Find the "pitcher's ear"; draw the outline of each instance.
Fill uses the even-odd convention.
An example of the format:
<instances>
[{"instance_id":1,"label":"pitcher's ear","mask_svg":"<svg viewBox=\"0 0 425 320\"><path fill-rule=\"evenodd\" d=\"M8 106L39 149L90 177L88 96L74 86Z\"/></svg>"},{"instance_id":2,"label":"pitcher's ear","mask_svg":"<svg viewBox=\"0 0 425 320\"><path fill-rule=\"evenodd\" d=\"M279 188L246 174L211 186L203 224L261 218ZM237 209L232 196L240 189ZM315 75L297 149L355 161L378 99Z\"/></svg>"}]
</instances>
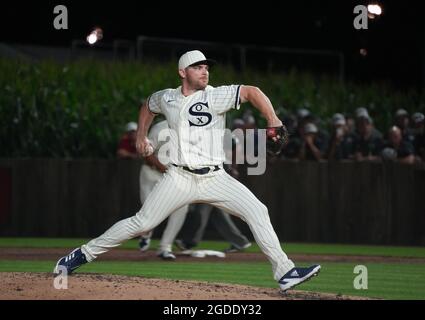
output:
<instances>
[{"instance_id":1,"label":"pitcher's ear","mask_svg":"<svg viewBox=\"0 0 425 320\"><path fill-rule=\"evenodd\" d=\"M179 73L180 78L184 79L185 77L186 79L186 71L183 69L179 69L178 73Z\"/></svg>"}]
</instances>

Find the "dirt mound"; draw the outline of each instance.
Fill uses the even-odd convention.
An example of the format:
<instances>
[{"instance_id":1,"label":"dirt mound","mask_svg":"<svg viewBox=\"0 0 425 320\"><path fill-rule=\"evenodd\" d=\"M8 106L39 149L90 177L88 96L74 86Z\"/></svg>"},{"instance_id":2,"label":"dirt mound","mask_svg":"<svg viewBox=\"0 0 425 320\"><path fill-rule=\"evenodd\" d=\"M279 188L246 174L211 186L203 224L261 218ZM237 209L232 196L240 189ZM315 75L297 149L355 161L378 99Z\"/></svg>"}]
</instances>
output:
<instances>
[{"instance_id":1,"label":"dirt mound","mask_svg":"<svg viewBox=\"0 0 425 320\"><path fill-rule=\"evenodd\" d=\"M262 288L239 285L230 285L226 284L176 280L152 279L137 277L97 274L77 274L68 278L67 289L58 290L53 287L55 279L52 274L44 273L0 273L0 281L1 285L0 300L24 300L28 299L45 300L302 300L306 299L315 300L340 300L363 299L363 298L294 290L282 295L277 288Z\"/></svg>"}]
</instances>

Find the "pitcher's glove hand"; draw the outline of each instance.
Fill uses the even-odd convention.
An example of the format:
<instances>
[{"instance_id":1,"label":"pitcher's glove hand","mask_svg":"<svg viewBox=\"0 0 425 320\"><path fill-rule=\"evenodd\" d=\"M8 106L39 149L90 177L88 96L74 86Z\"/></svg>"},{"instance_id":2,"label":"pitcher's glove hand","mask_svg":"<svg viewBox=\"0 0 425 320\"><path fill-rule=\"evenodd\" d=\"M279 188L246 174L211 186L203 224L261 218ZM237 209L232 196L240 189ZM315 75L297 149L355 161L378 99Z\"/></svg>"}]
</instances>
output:
<instances>
[{"instance_id":1,"label":"pitcher's glove hand","mask_svg":"<svg viewBox=\"0 0 425 320\"><path fill-rule=\"evenodd\" d=\"M283 124L282 126L276 127L267 127L266 130L266 137L267 135L266 145L267 153L271 155L279 155L284 147L288 142L289 138L289 134L287 129Z\"/></svg>"}]
</instances>

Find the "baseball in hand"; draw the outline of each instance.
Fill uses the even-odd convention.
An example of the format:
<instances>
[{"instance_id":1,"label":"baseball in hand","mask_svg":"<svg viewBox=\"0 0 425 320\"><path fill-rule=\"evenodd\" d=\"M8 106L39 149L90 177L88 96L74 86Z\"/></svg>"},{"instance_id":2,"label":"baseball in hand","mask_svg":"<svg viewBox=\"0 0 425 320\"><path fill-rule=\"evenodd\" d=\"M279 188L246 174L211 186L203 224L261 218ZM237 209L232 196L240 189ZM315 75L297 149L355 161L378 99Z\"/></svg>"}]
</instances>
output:
<instances>
[{"instance_id":1,"label":"baseball in hand","mask_svg":"<svg viewBox=\"0 0 425 320\"><path fill-rule=\"evenodd\" d=\"M145 148L145 155L148 156L152 155L154 151L153 146L149 143L148 143Z\"/></svg>"}]
</instances>

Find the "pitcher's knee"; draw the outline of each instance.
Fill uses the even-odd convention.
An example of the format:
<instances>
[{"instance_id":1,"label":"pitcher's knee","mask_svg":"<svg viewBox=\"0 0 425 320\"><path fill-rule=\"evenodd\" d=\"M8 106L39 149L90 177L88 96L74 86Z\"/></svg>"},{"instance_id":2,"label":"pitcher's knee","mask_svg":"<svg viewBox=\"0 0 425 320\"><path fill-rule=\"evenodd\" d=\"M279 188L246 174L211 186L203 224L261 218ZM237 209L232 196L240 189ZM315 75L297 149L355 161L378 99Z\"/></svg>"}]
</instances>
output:
<instances>
[{"instance_id":1,"label":"pitcher's knee","mask_svg":"<svg viewBox=\"0 0 425 320\"><path fill-rule=\"evenodd\" d=\"M256 205L256 206L251 207L247 212L246 218L253 217L257 218L260 217L264 217L268 216L268 210L266 206L263 203L259 202Z\"/></svg>"},{"instance_id":2,"label":"pitcher's knee","mask_svg":"<svg viewBox=\"0 0 425 320\"><path fill-rule=\"evenodd\" d=\"M131 232L135 235L139 235L145 232L147 232L153 229L156 225L153 221L147 221L144 216L143 216L138 213L137 214L130 218L129 219L129 225Z\"/></svg>"}]
</instances>

